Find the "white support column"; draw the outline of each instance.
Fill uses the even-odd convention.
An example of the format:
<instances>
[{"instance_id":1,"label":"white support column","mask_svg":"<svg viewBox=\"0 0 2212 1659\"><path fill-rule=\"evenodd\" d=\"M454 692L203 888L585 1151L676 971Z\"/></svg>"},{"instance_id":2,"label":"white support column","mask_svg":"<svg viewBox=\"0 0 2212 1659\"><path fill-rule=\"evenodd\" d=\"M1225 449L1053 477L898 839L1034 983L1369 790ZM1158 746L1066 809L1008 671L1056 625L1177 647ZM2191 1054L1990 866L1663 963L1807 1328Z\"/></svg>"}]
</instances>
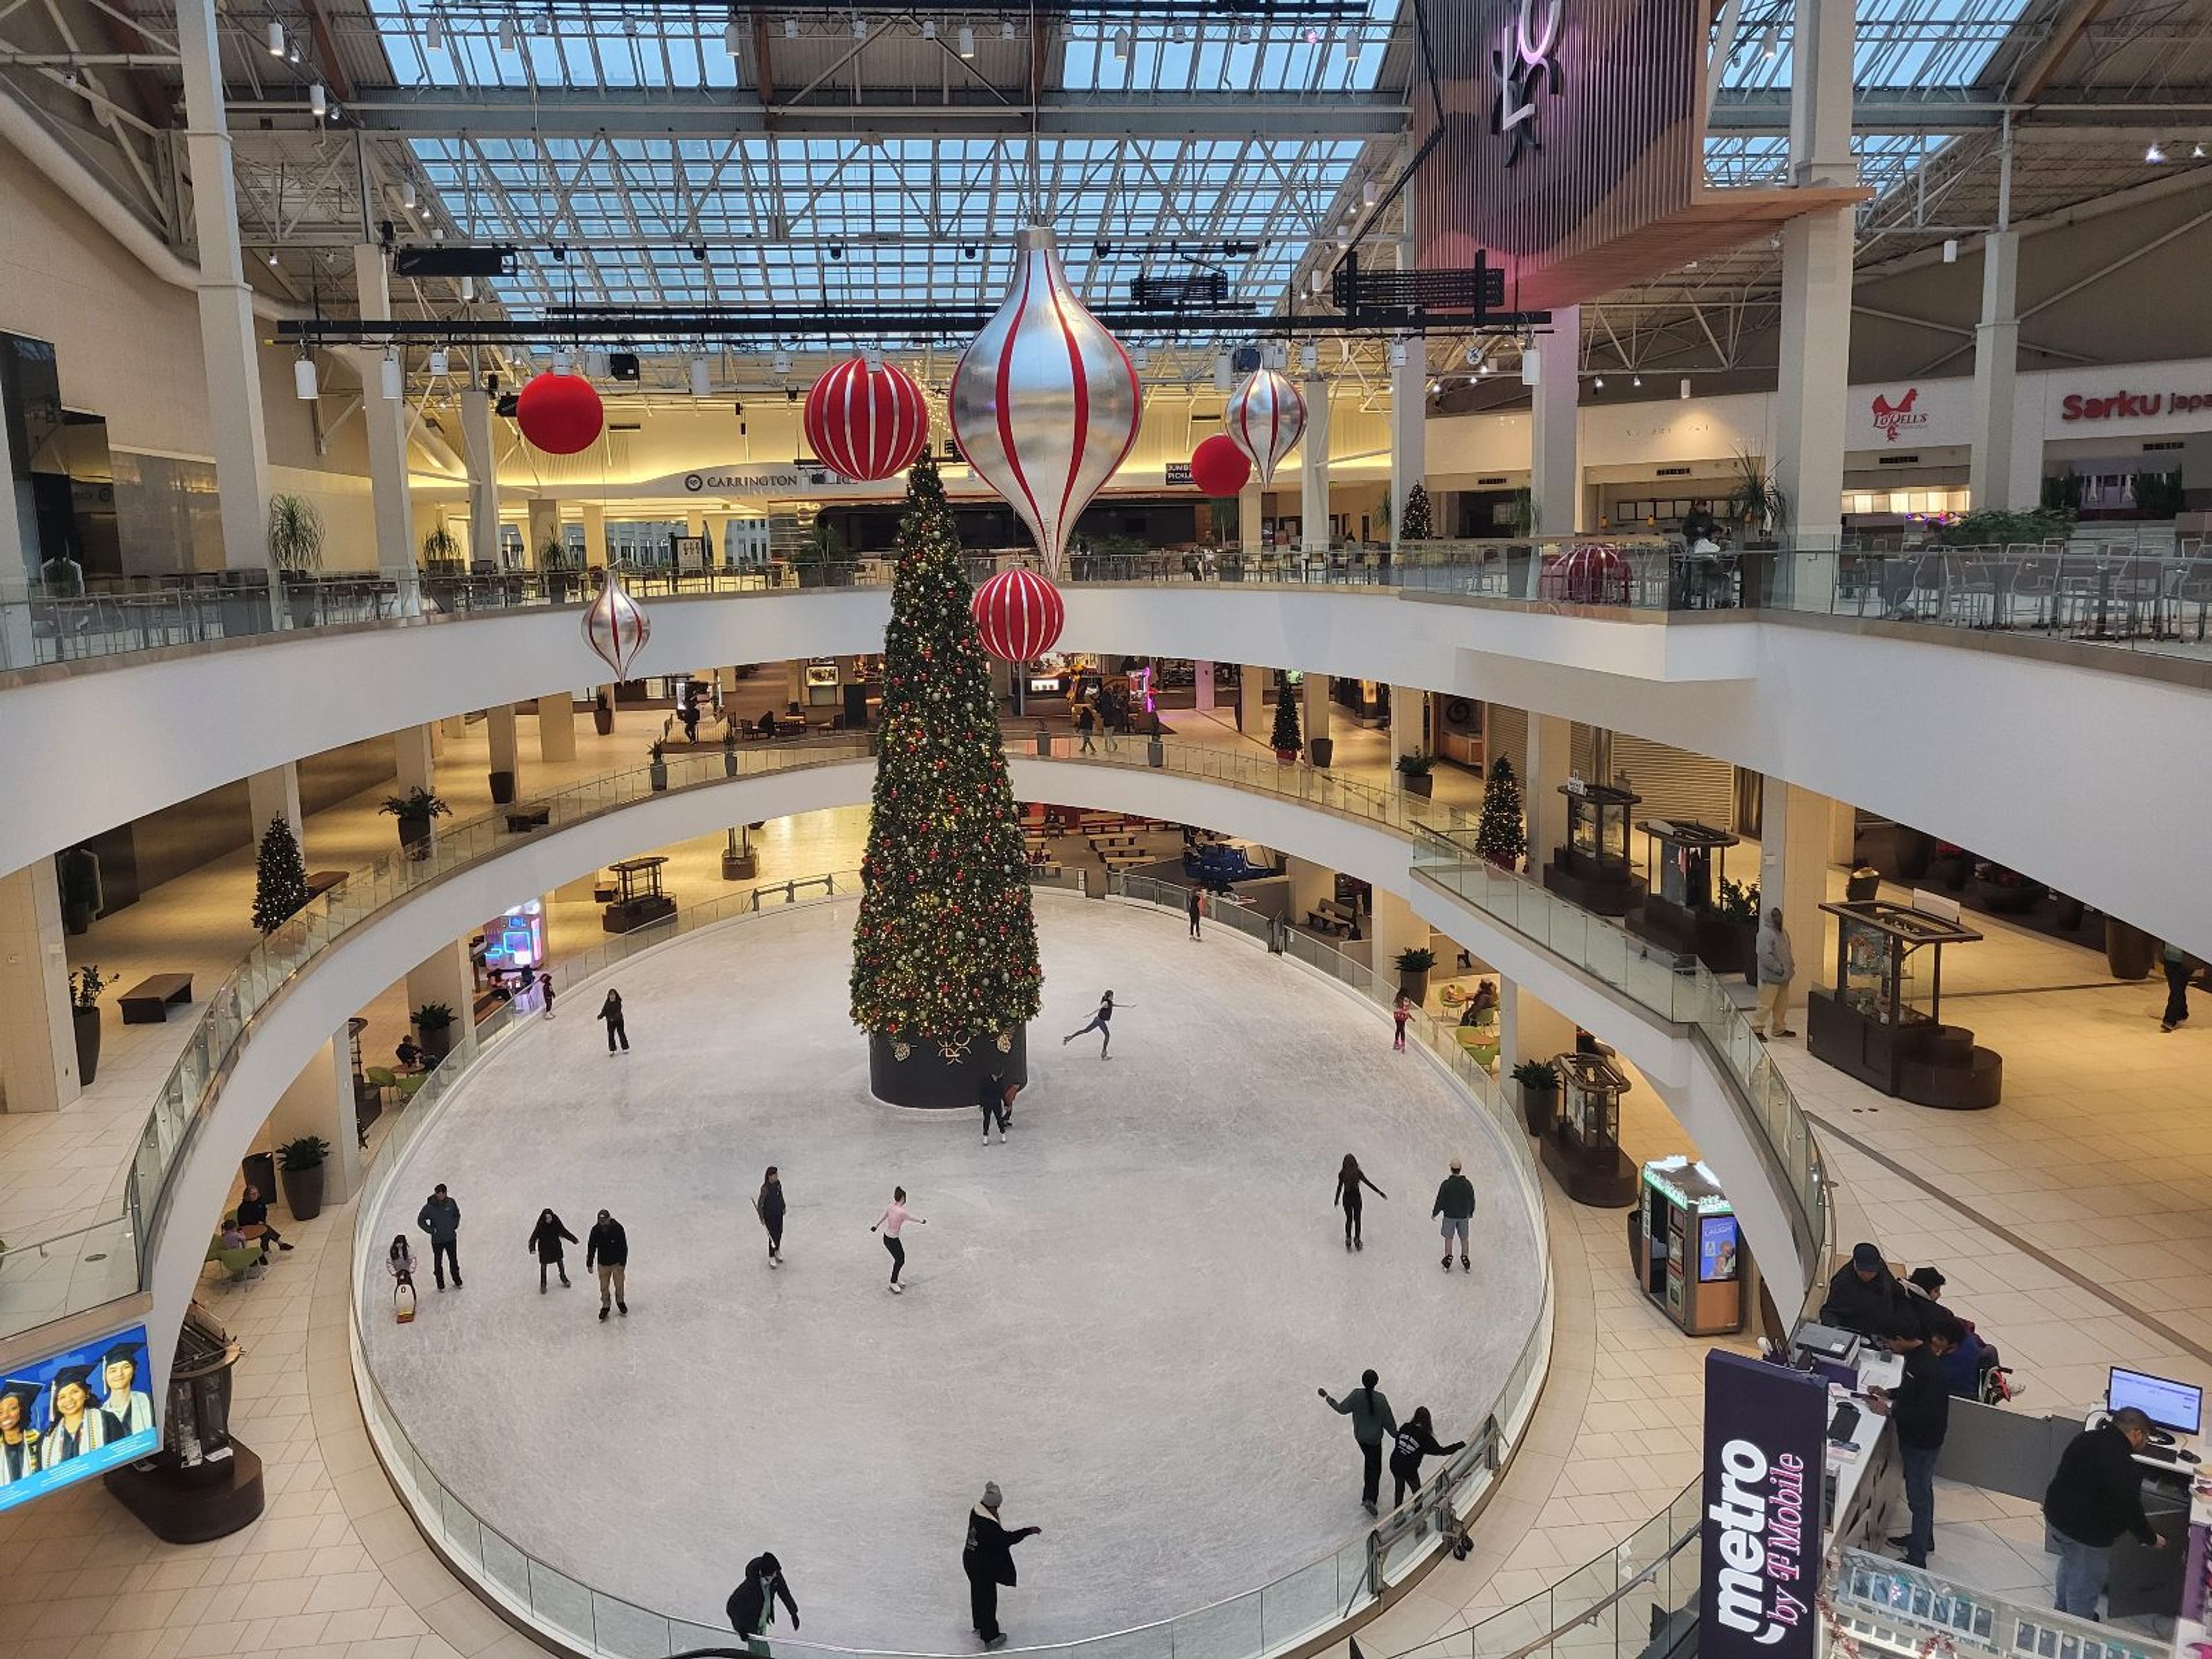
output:
<instances>
[{"instance_id":1,"label":"white support column","mask_svg":"<svg viewBox=\"0 0 2212 1659\"><path fill-rule=\"evenodd\" d=\"M527 505L527 545L525 550L525 565L534 569L543 568L543 550L548 543L559 540L562 536L560 504L556 499L532 499Z\"/></svg>"},{"instance_id":2,"label":"white support column","mask_svg":"<svg viewBox=\"0 0 2212 1659\"><path fill-rule=\"evenodd\" d=\"M1310 745L1315 739L1333 739L1332 704L1329 694L1329 677L1316 671L1307 671L1303 682L1303 730L1311 755Z\"/></svg>"},{"instance_id":3,"label":"white support column","mask_svg":"<svg viewBox=\"0 0 2212 1659\"><path fill-rule=\"evenodd\" d=\"M508 799L519 799L522 787L517 714L514 704L498 704L487 709L488 772L495 775L504 773L512 779L513 792Z\"/></svg>"},{"instance_id":4,"label":"white support column","mask_svg":"<svg viewBox=\"0 0 2212 1659\"><path fill-rule=\"evenodd\" d=\"M1316 909L1323 900L1333 899L1334 893L1334 872L1331 868L1285 854L1285 862L1288 889L1288 921L1293 927L1303 924L1307 915Z\"/></svg>"},{"instance_id":5,"label":"white support column","mask_svg":"<svg viewBox=\"0 0 2212 1659\"><path fill-rule=\"evenodd\" d=\"M1301 489L1302 545L1305 550L1326 552L1329 544L1330 383L1317 376L1307 379L1303 389L1308 407L1307 428L1301 441Z\"/></svg>"},{"instance_id":6,"label":"white support column","mask_svg":"<svg viewBox=\"0 0 2212 1659\"><path fill-rule=\"evenodd\" d=\"M1208 660L1198 660L1194 663L1194 711L1200 713L1211 712L1216 708L1215 664Z\"/></svg>"},{"instance_id":7,"label":"white support column","mask_svg":"<svg viewBox=\"0 0 2212 1659\"><path fill-rule=\"evenodd\" d=\"M1970 459L1970 504L1974 510L2033 508L2039 501L2021 495L2014 474L2019 321L2016 295L2021 237L2016 230L2001 229L1984 237L1982 312L1977 329L1974 364L1975 416Z\"/></svg>"},{"instance_id":8,"label":"white support column","mask_svg":"<svg viewBox=\"0 0 2212 1659\"><path fill-rule=\"evenodd\" d=\"M1422 689L1393 684L1390 688L1391 723L1389 729L1389 756L1394 781L1399 780L1395 764L1403 755L1428 750L1428 714L1426 694Z\"/></svg>"},{"instance_id":9,"label":"white support column","mask_svg":"<svg viewBox=\"0 0 2212 1659\"><path fill-rule=\"evenodd\" d=\"M1833 549L1840 537L1853 276L1854 205L1800 215L1784 225L1781 324L1773 465L1790 515L1790 534L1802 546ZM1792 184L1804 187L1856 185L1858 169L1850 149L1855 30L1852 0L1802 0L1794 11L1790 157ZM1777 573L1789 586L1775 597L1807 604L1818 597L1811 586L1832 571L1832 560L1798 558Z\"/></svg>"},{"instance_id":10,"label":"white support column","mask_svg":"<svg viewBox=\"0 0 2212 1659\"><path fill-rule=\"evenodd\" d=\"M34 665L36 655L31 608L23 602L26 586L37 579L39 543L33 507L27 491L18 499L8 422L0 418L0 668L24 668Z\"/></svg>"},{"instance_id":11,"label":"white support column","mask_svg":"<svg viewBox=\"0 0 2212 1659\"><path fill-rule=\"evenodd\" d=\"M1264 516L1264 490L1255 474L1238 494L1238 534L1240 550L1248 555L1258 554L1262 549L1262 523Z\"/></svg>"},{"instance_id":12,"label":"white support column","mask_svg":"<svg viewBox=\"0 0 2212 1659\"><path fill-rule=\"evenodd\" d=\"M1832 801L1770 775L1763 780L1760 848L1761 914L1779 907L1797 969L1784 1013L1784 1024L1802 1030L1806 994L1821 981L1828 961L1827 917L1819 908L1826 899Z\"/></svg>"},{"instance_id":13,"label":"white support column","mask_svg":"<svg viewBox=\"0 0 2212 1659\"><path fill-rule=\"evenodd\" d=\"M405 794L418 787L435 793L435 773L433 747L434 726L427 724L401 728L393 733L396 763L397 793Z\"/></svg>"},{"instance_id":14,"label":"white support column","mask_svg":"<svg viewBox=\"0 0 2212 1659\"><path fill-rule=\"evenodd\" d=\"M10 1113L55 1112L72 1103L80 1091L57 870L52 858L42 858L0 878L0 1108Z\"/></svg>"},{"instance_id":15,"label":"white support column","mask_svg":"<svg viewBox=\"0 0 2212 1659\"><path fill-rule=\"evenodd\" d=\"M1580 311L1575 307L1553 311L1553 333L1536 346L1540 374L1532 394L1531 438L1531 500L1534 520L1530 533L1550 536L1570 535L1579 530L1582 493L1578 453ZM1528 597L1534 597L1541 561L1530 560Z\"/></svg>"},{"instance_id":16,"label":"white support column","mask_svg":"<svg viewBox=\"0 0 2212 1659\"><path fill-rule=\"evenodd\" d=\"M1404 362L1392 365L1390 414L1391 462L1389 516L1391 547L1395 550L1402 541L1401 528L1407 497L1414 484L1422 482L1425 464L1428 366L1425 338L1418 335L1407 340ZM1413 191L1401 197L1407 216L1406 230L1398 248L1398 266L1402 270L1412 270L1419 263L1412 220L1413 210Z\"/></svg>"},{"instance_id":17,"label":"white support column","mask_svg":"<svg viewBox=\"0 0 2212 1659\"><path fill-rule=\"evenodd\" d=\"M368 434L375 538L380 573L400 581L408 615L420 612L415 577L417 568L408 478L409 410L404 396L390 399L383 395L381 353L367 348L354 354L362 380L362 408ZM355 248L355 271L360 315L363 321L380 321L391 318L388 267L383 248L368 243Z\"/></svg>"},{"instance_id":18,"label":"white support column","mask_svg":"<svg viewBox=\"0 0 2212 1659\"><path fill-rule=\"evenodd\" d=\"M1531 1060L1547 1063L1556 1056L1574 1048L1575 1024L1516 982L1499 974L1501 1071L1509 1073L1513 1066Z\"/></svg>"},{"instance_id":19,"label":"white support column","mask_svg":"<svg viewBox=\"0 0 2212 1659\"><path fill-rule=\"evenodd\" d=\"M485 355L471 349L475 368L460 397L462 435L469 493L469 549L471 560L500 561L500 547L496 459L492 426L492 399L484 389Z\"/></svg>"},{"instance_id":20,"label":"white support column","mask_svg":"<svg viewBox=\"0 0 2212 1659\"><path fill-rule=\"evenodd\" d=\"M410 969L405 979L406 1005L410 1020L416 1010L428 1003L441 1003L454 1011L456 1042L467 1027L473 1002L473 991L465 947L457 938Z\"/></svg>"},{"instance_id":21,"label":"white support column","mask_svg":"<svg viewBox=\"0 0 2212 1659\"><path fill-rule=\"evenodd\" d=\"M1395 994L1391 988L1396 975L1395 957L1407 950L1428 947L1431 932L1429 924L1418 915L1407 901L1378 886L1371 893L1373 931L1370 963L1387 995Z\"/></svg>"},{"instance_id":22,"label":"white support column","mask_svg":"<svg viewBox=\"0 0 2212 1659\"><path fill-rule=\"evenodd\" d=\"M585 535L585 556L587 567L603 568L610 563L605 507L593 503L583 505L581 514Z\"/></svg>"},{"instance_id":23,"label":"white support column","mask_svg":"<svg viewBox=\"0 0 2212 1659\"><path fill-rule=\"evenodd\" d=\"M1264 738L1265 706L1264 695L1270 672L1259 665L1243 665L1239 671L1238 731L1247 736Z\"/></svg>"},{"instance_id":24,"label":"white support column","mask_svg":"<svg viewBox=\"0 0 2212 1659\"><path fill-rule=\"evenodd\" d=\"M540 763L573 762L576 757L576 720L573 696L568 690L538 697L535 703Z\"/></svg>"},{"instance_id":25,"label":"white support column","mask_svg":"<svg viewBox=\"0 0 2212 1659\"><path fill-rule=\"evenodd\" d=\"M348 1200L359 1190L361 1173L358 1121L350 1061L349 1036L343 1028L308 1062L281 1095L270 1114L268 1127L277 1145L313 1134L325 1139L331 1148L324 1168L324 1203L329 1206ZM278 1188L282 1194L284 1184L280 1175Z\"/></svg>"},{"instance_id":26,"label":"white support column","mask_svg":"<svg viewBox=\"0 0 2212 1659\"><path fill-rule=\"evenodd\" d=\"M1527 714L1527 763L1522 774L1524 814L1529 848L1528 872L1538 874L1565 838L1565 803L1561 791L1571 770L1571 722L1566 718L1540 714L1531 709Z\"/></svg>"},{"instance_id":27,"label":"white support column","mask_svg":"<svg viewBox=\"0 0 2212 1659\"><path fill-rule=\"evenodd\" d=\"M274 818L284 817L304 854L303 820L296 764L287 763L248 775L250 823L256 845Z\"/></svg>"},{"instance_id":28,"label":"white support column","mask_svg":"<svg viewBox=\"0 0 2212 1659\"><path fill-rule=\"evenodd\" d=\"M199 280L197 286L200 335L226 565L234 568L269 568L266 526L270 483L252 292L244 278L232 146L223 96L221 50L214 0L179 0L177 16Z\"/></svg>"},{"instance_id":29,"label":"white support column","mask_svg":"<svg viewBox=\"0 0 2212 1659\"><path fill-rule=\"evenodd\" d=\"M785 664L787 699L788 703L796 705L803 711L806 705L804 668L805 665L801 659L787 659Z\"/></svg>"}]
</instances>

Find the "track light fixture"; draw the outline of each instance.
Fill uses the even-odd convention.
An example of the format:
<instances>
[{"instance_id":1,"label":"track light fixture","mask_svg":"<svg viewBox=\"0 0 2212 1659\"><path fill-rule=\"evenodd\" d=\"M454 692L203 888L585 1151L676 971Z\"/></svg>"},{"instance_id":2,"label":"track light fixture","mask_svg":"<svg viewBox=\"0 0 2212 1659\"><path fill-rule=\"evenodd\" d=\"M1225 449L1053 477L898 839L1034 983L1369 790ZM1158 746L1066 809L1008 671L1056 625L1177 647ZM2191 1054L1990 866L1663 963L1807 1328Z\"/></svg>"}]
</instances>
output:
<instances>
[{"instance_id":1,"label":"track light fixture","mask_svg":"<svg viewBox=\"0 0 2212 1659\"><path fill-rule=\"evenodd\" d=\"M724 32L724 47L726 53L734 63L741 58L744 36L744 27L734 14L726 23Z\"/></svg>"},{"instance_id":2,"label":"track light fixture","mask_svg":"<svg viewBox=\"0 0 2212 1659\"><path fill-rule=\"evenodd\" d=\"M868 37L868 19L865 16L855 13L851 19L851 28L854 40L864 40Z\"/></svg>"},{"instance_id":3,"label":"track light fixture","mask_svg":"<svg viewBox=\"0 0 2212 1659\"><path fill-rule=\"evenodd\" d=\"M1765 62L1771 63L1778 59L1781 50L1781 36L1778 26L1771 23L1763 33L1760 40L1759 54Z\"/></svg>"},{"instance_id":4,"label":"track light fixture","mask_svg":"<svg viewBox=\"0 0 2212 1659\"><path fill-rule=\"evenodd\" d=\"M380 392L386 401L398 401L404 394L404 370L395 348L387 346L380 367Z\"/></svg>"},{"instance_id":5,"label":"track light fixture","mask_svg":"<svg viewBox=\"0 0 2212 1659\"><path fill-rule=\"evenodd\" d=\"M294 364L295 395L301 400L313 400L318 395L317 371L311 356L303 350Z\"/></svg>"},{"instance_id":6,"label":"track light fixture","mask_svg":"<svg viewBox=\"0 0 2212 1659\"><path fill-rule=\"evenodd\" d=\"M784 37L787 40L797 40L799 31L799 23L795 17L787 16L784 19L783 27Z\"/></svg>"},{"instance_id":7,"label":"track light fixture","mask_svg":"<svg viewBox=\"0 0 2212 1659\"><path fill-rule=\"evenodd\" d=\"M1001 21L1000 33L1001 40L1010 42L1016 39L1015 23L1010 19Z\"/></svg>"},{"instance_id":8,"label":"track light fixture","mask_svg":"<svg viewBox=\"0 0 2212 1659\"><path fill-rule=\"evenodd\" d=\"M428 370L432 375L441 376L448 373L449 356L447 349L442 347L434 347L428 353Z\"/></svg>"},{"instance_id":9,"label":"track light fixture","mask_svg":"<svg viewBox=\"0 0 2212 1659\"><path fill-rule=\"evenodd\" d=\"M2163 164L2167 159L2166 154L2159 143L2154 140L2148 146L2143 161L2148 164L2155 165Z\"/></svg>"},{"instance_id":10,"label":"track light fixture","mask_svg":"<svg viewBox=\"0 0 2212 1659\"><path fill-rule=\"evenodd\" d=\"M520 28L515 18L511 15L501 16L497 27L496 40L499 49L510 53L520 51Z\"/></svg>"},{"instance_id":11,"label":"track light fixture","mask_svg":"<svg viewBox=\"0 0 2212 1659\"><path fill-rule=\"evenodd\" d=\"M964 59L975 58L976 50L975 32L971 25L962 24L958 29L957 38L957 56Z\"/></svg>"},{"instance_id":12,"label":"track light fixture","mask_svg":"<svg viewBox=\"0 0 2212 1659\"><path fill-rule=\"evenodd\" d=\"M710 393L709 364L704 356L692 358L689 366L690 390L695 398L705 399Z\"/></svg>"},{"instance_id":13,"label":"track light fixture","mask_svg":"<svg viewBox=\"0 0 2212 1659\"><path fill-rule=\"evenodd\" d=\"M695 262L704 264L708 258L708 247L703 242L694 242L690 247L690 253Z\"/></svg>"},{"instance_id":14,"label":"track light fixture","mask_svg":"<svg viewBox=\"0 0 2212 1659\"><path fill-rule=\"evenodd\" d=\"M446 43L443 20L441 13L433 10L426 18L423 33L423 46L426 51L443 51Z\"/></svg>"},{"instance_id":15,"label":"track light fixture","mask_svg":"<svg viewBox=\"0 0 2212 1659\"><path fill-rule=\"evenodd\" d=\"M312 114L319 118L327 115L329 106L326 89L320 82L311 85L308 94L308 104Z\"/></svg>"},{"instance_id":16,"label":"track light fixture","mask_svg":"<svg viewBox=\"0 0 2212 1659\"><path fill-rule=\"evenodd\" d=\"M1523 346L1520 368L1522 383L1526 386L1534 387L1541 384L1541 359L1540 349L1532 342Z\"/></svg>"},{"instance_id":17,"label":"track light fixture","mask_svg":"<svg viewBox=\"0 0 2212 1659\"><path fill-rule=\"evenodd\" d=\"M921 25L922 39L926 41L934 41L938 37L938 26L934 19L924 19Z\"/></svg>"},{"instance_id":18,"label":"track light fixture","mask_svg":"<svg viewBox=\"0 0 2212 1659\"><path fill-rule=\"evenodd\" d=\"M286 51L286 37L284 27L281 21L272 19L267 23L265 33L266 50L273 57L283 58Z\"/></svg>"}]
</instances>

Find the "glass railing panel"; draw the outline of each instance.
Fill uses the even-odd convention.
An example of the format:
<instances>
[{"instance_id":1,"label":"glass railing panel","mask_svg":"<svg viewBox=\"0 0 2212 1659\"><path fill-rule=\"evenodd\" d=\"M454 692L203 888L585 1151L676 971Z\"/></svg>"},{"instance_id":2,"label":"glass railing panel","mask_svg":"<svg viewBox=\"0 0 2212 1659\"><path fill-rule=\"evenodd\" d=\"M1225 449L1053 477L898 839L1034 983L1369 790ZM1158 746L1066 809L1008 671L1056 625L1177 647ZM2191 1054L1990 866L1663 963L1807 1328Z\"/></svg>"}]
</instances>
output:
<instances>
[{"instance_id":1,"label":"glass railing panel","mask_svg":"<svg viewBox=\"0 0 2212 1659\"><path fill-rule=\"evenodd\" d=\"M473 1569L481 1566L482 1547L480 1524L471 1510L449 1488L440 1487L440 1507L444 1538L448 1549L467 1566Z\"/></svg>"},{"instance_id":2,"label":"glass railing panel","mask_svg":"<svg viewBox=\"0 0 2212 1659\"><path fill-rule=\"evenodd\" d=\"M1334 1622L1341 1613L1343 1603L1338 1591L1335 1557L1331 1556L1315 1563L1267 1587L1261 1596L1261 1640L1263 1650L1277 1650Z\"/></svg>"},{"instance_id":3,"label":"glass railing panel","mask_svg":"<svg viewBox=\"0 0 2212 1659\"><path fill-rule=\"evenodd\" d=\"M1170 1623L1170 1650L1174 1659L1254 1659L1264 1650L1263 1591L1255 1590L1211 1607L1177 1616Z\"/></svg>"},{"instance_id":4,"label":"glass railing panel","mask_svg":"<svg viewBox=\"0 0 2212 1659\"><path fill-rule=\"evenodd\" d=\"M533 1558L529 1562L529 1596L527 1604L532 1617L587 1651L595 1646L592 1595L585 1587Z\"/></svg>"},{"instance_id":5,"label":"glass railing panel","mask_svg":"<svg viewBox=\"0 0 2212 1659\"><path fill-rule=\"evenodd\" d=\"M599 1651L617 1659L665 1659L672 1651L668 1620L620 1599L592 1590L591 1599L596 1645Z\"/></svg>"}]
</instances>

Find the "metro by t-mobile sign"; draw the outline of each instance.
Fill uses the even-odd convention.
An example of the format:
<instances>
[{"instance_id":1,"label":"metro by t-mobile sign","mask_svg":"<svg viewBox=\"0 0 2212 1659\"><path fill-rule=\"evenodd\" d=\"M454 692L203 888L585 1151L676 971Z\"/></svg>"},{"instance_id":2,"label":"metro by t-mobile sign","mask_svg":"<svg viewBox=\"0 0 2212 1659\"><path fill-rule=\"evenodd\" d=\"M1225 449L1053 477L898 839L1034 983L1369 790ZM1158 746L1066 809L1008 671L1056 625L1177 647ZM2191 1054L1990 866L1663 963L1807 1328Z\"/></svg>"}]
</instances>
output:
<instances>
[{"instance_id":1,"label":"metro by t-mobile sign","mask_svg":"<svg viewBox=\"0 0 2212 1659\"><path fill-rule=\"evenodd\" d=\"M1699 1659L1814 1659L1816 1643L1815 1604L1822 1548L1822 1483L1828 1407L1825 1382L1779 1366L1717 1351L1708 1354L1705 1378L1703 1562L1699 1626Z\"/></svg>"}]
</instances>

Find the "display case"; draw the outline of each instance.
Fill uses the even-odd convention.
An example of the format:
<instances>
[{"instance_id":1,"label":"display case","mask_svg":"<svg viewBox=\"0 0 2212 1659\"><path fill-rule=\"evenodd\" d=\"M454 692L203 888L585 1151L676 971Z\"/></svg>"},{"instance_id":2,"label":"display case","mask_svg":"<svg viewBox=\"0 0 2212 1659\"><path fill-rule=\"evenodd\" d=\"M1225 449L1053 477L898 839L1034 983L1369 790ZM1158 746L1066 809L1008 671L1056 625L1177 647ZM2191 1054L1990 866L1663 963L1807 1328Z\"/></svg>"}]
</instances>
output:
<instances>
[{"instance_id":1,"label":"display case","mask_svg":"<svg viewBox=\"0 0 2212 1659\"><path fill-rule=\"evenodd\" d=\"M1628 1228L1632 1271L1644 1291L1687 1334L1705 1335L1741 1331L1747 1322L1749 1263L1736 1217L1714 1173L1701 1162L1679 1155L1645 1164Z\"/></svg>"},{"instance_id":2,"label":"display case","mask_svg":"<svg viewBox=\"0 0 2212 1659\"><path fill-rule=\"evenodd\" d=\"M2002 1056L1974 1042L1971 1029L1943 1023L1940 1011L1942 955L1944 945L1979 941L1984 936L1958 922L1955 907L1932 895L1915 894L1915 906L1876 900L1824 904L1821 910L1838 918L1833 988L1815 988L1808 998L1808 1047L1814 1056L1890 1095L1926 1106L1958 1109L1983 1109L1998 1103L2002 1085Z\"/></svg>"},{"instance_id":3,"label":"display case","mask_svg":"<svg viewBox=\"0 0 2212 1659\"><path fill-rule=\"evenodd\" d=\"M1626 923L1632 932L1679 956L1693 956L1717 975L1741 974L1750 966L1757 928L1756 900L1739 891L1735 896L1740 915L1729 911L1724 860L1726 849L1740 843L1735 835L1696 822L1651 819L1637 825L1647 836L1647 889L1641 906Z\"/></svg>"},{"instance_id":4,"label":"display case","mask_svg":"<svg viewBox=\"0 0 2212 1659\"><path fill-rule=\"evenodd\" d=\"M627 933L675 914L676 902L661 890L661 868L668 860L663 856L654 855L619 861L610 867L618 884L617 897L603 912L603 930L611 933Z\"/></svg>"},{"instance_id":5,"label":"display case","mask_svg":"<svg viewBox=\"0 0 2212 1659\"><path fill-rule=\"evenodd\" d=\"M1571 1199L1595 1207L1617 1207L1634 1201L1638 1176L1619 1145L1620 1100L1631 1086L1629 1079L1609 1054L1573 1051L1556 1056L1551 1065L1560 1080L1560 1110L1541 1142L1543 1161Z\"/></svg>"},{"instance_id":6,"label":"display case","mask_svg":"<svg viewBox=\"0 0 2212 1659\"><path fill-rule=\"evenodd\" d=\"M1628 816L1641 797L1627 790L1571 777L1559 791L1566 798L1566 836L1565 844L1554 849L1541 874L1545 886L1597 915L1625 916L1642 901L1645 883L1631 870L1628 852Z\"/></svg>"}]
</instances>

